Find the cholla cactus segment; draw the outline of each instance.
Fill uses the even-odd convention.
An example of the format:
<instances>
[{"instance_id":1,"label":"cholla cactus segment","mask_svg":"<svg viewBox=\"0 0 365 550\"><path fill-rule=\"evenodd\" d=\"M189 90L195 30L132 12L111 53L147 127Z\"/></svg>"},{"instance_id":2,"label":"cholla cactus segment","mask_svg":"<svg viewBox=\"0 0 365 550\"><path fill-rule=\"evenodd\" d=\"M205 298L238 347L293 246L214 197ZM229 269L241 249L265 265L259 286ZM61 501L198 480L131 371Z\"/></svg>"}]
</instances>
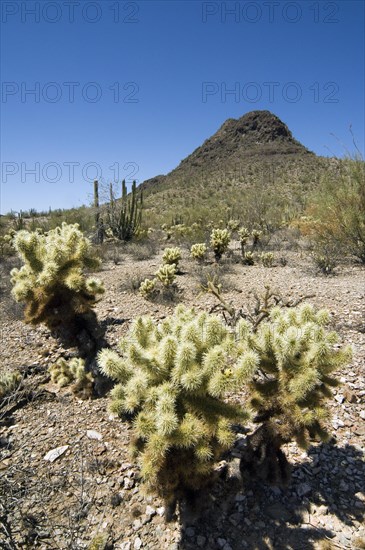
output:
<instances>
[{"instance_id":1,"label":"cholla cactus segment","mask_svg":"<svg viewBox=\"0 0 365 550\"><path fill-rule=\"evenodd\" d=\"M211 233L210 239L210 243L214 253L216 260L219 261L224 253L227 251L230 241L231 236L230 232L226 229L213 229Z\"/></svg>"},{"instance_id":2,"label":"cholla cactus segment","mask_svg":"<svg viewBox=\"0 0 365 550\"><path fill-rule=\"evenodd\" d=\"M166 288L172 285L175 280L176 276L176 268L175 264L166 264L161 266L155 274L157 278L162 284Z\"/></svg>"},{"instance_id":3,"label":"cholla cactus segment","mask_svg":"<svg viewBox=\"0 0 365 550\"><path fill-rule=\"evenodd\" d=\"M11 273L11 280L13 287L12 293L17 302L26 302L25 315L25 321L33 324L44 323L50 328L67 323L77 315L87 313L104 292L103 284L97 279L84 277L84 268L96 268L100 263L92 251L90 241L84 237L77 224L71 226L63 222L62 226L43 234L37 232L19 231L14 238L14 246L24 265L19 269L13 269Z\"/></svg>"},{"instance_id":4,"label":"cholla cactus segment","mask_svg":"<svg viewBox=\"0 0 365 550\"><path fill-rule=\"evenodd\" d=\"M191 246L191 250L190 250L192 258L193 258L200 261L205 259L207 252L207 248L205 244L206 243L196 243Z\"/></svg>"},{"instance_id":5,"label":"cholla cactus segment","mask_svg":"<svg viewBox=\"0 0 365 550\"><path fill-rule=\"evenodd\" d=\"M155 279L150 279L146 278L141 284L139 288L139 292L144 298L148 298L153 294L156 289L156 284L157 280Z\"/></svg>"},{"instance_id":6,"label":"cholla cactus segment","mask_svg":"<svg viewBox=\"0 0 365 550\"><path fill-rule=\"evenodd\" d=\"M227 227L229 231L235 232L239 230L240 225L240 221L236 219L230 219L227 224Z\"/></svg>"},{"instance_id":7,"label":"cholla cactus segment","mask_svg":"<svg viewBox=\"0 0 365 550\"><path fill-rule=\"evenodd\" d=\"M268 321L260 324L256 333L246 335L251 348L255 349L260 358L258 369L255 374L254 368L246 368L246 373L251 376L252 405L260 417L272 420L280 419L275 428L283 443L295 438L299 445L306 446L311 435L325 440L327 436L326 428L329 412L326 408L326 399L332 395L331 387L338 384L332 373L347 364L351 358L351 347L335 348L337 333L326 331L328 316L325 311L317 312L308 304L288 310L284 310L278 307L272 309ZM264 376L258 375L260 371Z\"/></svg>"},{"instance_id":8,"label":"cholla cactus segment","mask_svg":"<svg viewBox=\"0 0 365 550\"><path fill-rule=\"evenodd\" d=\"M22 379L22 375L17 371L12 372L5 372L0 374L0 400L15 390L20 384Z\"/></svg>"},{"instance_id":9,"label":"cholla cactus segment","mask_svg":"<svg viewBox=\"0 0 365 550\"><path fill-rule=\"evenodd\" d=\"M238 231L238 233L239 239L241 243L246 244L250 236L250 234L249 230L245 227L241 227Z\"/></svg>"},{"instance_id":10,"label":"cholla cactus segment","mask_svg":"<svg viewBox=\"0 0 365 550\"><path fill-rule=\"evenodd\" d=\"M166 248L164 251L162 259L163 260L163 264L168 265L173 265L177 266L181 258L181 249L177 247L174 247L170 248Z\"/></svg>"},{"instance_id":11,"label":"cholla cactus segment","mask_svg":"<svg viewBox=\"0 0 365 550\"><path fill-rule=\"evenodd\" d=\"M242 261L244 265L254 265L255 260L254 258L254 254L250 251L248 251L243 254L243 256Z\"/></svg>"},{"instance_id":12,"label":"cholla cactus segment","mask_svg":"<svg viewBox=\"0 0 365 550\"><path fill-rule=\"evenodd\" d=\"M272 252L268 252L266 253L262 253L260 256L261 261L264 267L273 267L274 255Z\"/></svg>"},{"instance_id":13,"label":"cholla cactus segment","mask_svg":"<svg viewBox=\"0 0 365 550\"><path fill-rule=\"evenodd\" d=\"M118 383L112 393L111 409L120 413L134 413L134 450L140 461L142 474L148 485L156 490L169 501L183 493L184 489L197 490L205 484L212 474L214 464L223 450L228 449L235 438L230 423L248 418L246 412L239 406L226 403L223 398L226 392L242 385L244 370L241 363L250 364L259 360L253 352L244 360L246 341L242 347L236 334L229 330L219 317L178 306L173 314L158 325L149 317L140 317L133 324L121 347L118 360L116 353L105 349L98 354L99 365L104 374L114 378Z\"/></svg>"},{"instance_id":14,"label":"cholla cactus segment","mask_svg":"<svg viewBox=\"0 0 365 550\"><path fill-rule=\"evenodd\" d=\"M51 375L51 380L62 388L71 384L73 393L82 398L87 398L92 396L94 379L91 374L85 371L85 361L79 358L74 358L68 361L62 358L54 364L50 366L49 371Z\"/></svg>"}]
</instances>

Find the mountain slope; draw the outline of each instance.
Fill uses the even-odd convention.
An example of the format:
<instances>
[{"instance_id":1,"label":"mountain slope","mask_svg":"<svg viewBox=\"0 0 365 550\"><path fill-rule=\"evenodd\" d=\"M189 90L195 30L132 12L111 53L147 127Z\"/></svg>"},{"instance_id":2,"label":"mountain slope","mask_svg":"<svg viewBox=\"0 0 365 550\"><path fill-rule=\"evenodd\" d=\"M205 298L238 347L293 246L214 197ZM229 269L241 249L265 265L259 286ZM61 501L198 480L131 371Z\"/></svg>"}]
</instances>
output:
<instances>
[{"instance_id":1,"label":"mountain slope","mask_svg":"<svg viewBox=\"0 0 365 550\"><path fill-rule=\"evenodd\" d=\"M231 216L240 217L248 214L244 210L248 199L256 197L264 190L277 205L288 208L288 201L303 203L302 196L315 185L321 172L328 167L329 159L318 157L295 139L287 126L275 115L268 111L252 111L237 119L228 119L217 131L167 175L160 175L145 181L140 186L145 192L145 203L148 210L148 218L154 221L163 220L168 222L176 220L188 223L209 217L213 219L223 211Z\"/></svg>"}]
</instances>

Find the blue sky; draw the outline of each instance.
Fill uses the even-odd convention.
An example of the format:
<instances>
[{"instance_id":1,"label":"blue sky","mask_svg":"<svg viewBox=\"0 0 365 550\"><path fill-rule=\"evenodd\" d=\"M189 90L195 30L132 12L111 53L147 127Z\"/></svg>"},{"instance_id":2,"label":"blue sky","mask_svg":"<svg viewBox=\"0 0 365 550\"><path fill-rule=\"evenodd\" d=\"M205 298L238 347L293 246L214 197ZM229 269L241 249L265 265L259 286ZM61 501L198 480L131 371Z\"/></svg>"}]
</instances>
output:
<instances>
[{"instance_id":1,"label":"blue sky","mask_svg":"<svg viewBox=\"0 0 365 550\"><path fill-rule=\"evenodd\" d=\"M1 212L31 208L44 209L77 206L90 203L93 179L139 181L168 172L218 129L227 118L237 118L252 110L267 109L279 116L303 144L320 155L343 154L342 142L351 150L350 123L360 149L364 148L364 3L360 1L242 1L228 2L174 1L62 0L27 2L2 0L2 48L1 143L2 147Z\"/></svg>"}]
</instances>

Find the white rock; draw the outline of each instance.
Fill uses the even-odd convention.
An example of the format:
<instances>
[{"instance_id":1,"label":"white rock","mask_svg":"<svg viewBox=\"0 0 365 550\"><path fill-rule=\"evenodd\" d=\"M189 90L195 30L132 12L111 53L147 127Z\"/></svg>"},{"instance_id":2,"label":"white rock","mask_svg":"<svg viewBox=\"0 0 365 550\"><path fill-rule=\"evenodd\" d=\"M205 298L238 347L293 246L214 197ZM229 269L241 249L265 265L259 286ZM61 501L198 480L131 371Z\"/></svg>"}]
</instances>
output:
<instances>
[{"instance_id":1,"label":"white rock","mask_svg":"<svg viewBox=\"0 0 365 550\"><path fill-rule=\"evenodd\" d=\"M365 410L361 410L359 415L361 419L365 420Z\"/></svg>"},{"instance_id":2,"label":"white rock","mask_svg":"<svg viewBox=\"0 0 365 550\"><path fill-rule=\"evenodd\" d=\"M64 454L69 447L69 445L64 445L51 450L43 457L45 461L53 462L58 458Z\"/></svg>"},{"instance_id":3,"label":"white rock","mask_svg":"<svg viewBox=\"0 0 365 550\"><path fill-rule=\"evenodd\" d=\"M149 505L147 505L145 512L146 515L149 516L154 516L156 513L156 509Z\"/></svg>"},{"instance_id":4,"label":"white rock","mask_svg":"<svg viewBox=\"0 0 365 550\"><path fill-rule=\"evenodd\" d=\"M163 517L165 513L165 509L163 506L156 509L158 515L162 517L162 515Z\"/></svg>"},{"instance_id":5,"label":"white rock","mask_svg":"<svg viewBox=\"0 0 365 550\"><path fill-rule=\"evenodd\" d=\"M103 437L102 436L100 433L94 430L87 430L87 436L89 439L101 441Z\"/></svg>"},{"instance_id":6,"label":"white rock","mask_svg":"<svg viewBox=\"0 0 365 550\"><path fill-rule=\"evenodd\" d=\"M142 544L142 540L138 537L137 537L134 542L134 549L139 550L141 548Z\"/></svg>"}]
</instances>

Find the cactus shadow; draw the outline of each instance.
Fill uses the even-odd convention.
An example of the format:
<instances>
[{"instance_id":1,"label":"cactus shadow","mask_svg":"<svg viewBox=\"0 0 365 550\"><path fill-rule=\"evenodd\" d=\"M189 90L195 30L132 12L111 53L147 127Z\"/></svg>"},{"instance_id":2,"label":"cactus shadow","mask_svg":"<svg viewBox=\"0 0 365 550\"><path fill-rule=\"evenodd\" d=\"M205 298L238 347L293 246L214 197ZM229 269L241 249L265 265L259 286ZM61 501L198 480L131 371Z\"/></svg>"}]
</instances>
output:
<instances>
[{"instance_id":1,"label":"cactus shadow","mask_svg":"<svg viewBox=\"0 0 365 550\"><path fill-rule=\"evenodd\" d=\"M236 465L225 480L221 479L207 492L201 494L199 500L199 509L194 517L181 513L181 536L179 550L195 550L199 548L214 550L315 550L318 546L319 541L335 539L337 546L345 548L351 546L351 539L365 518L365 503L360 494L365 492L365 454L359 447L348 445L341 447L330 444L321 444L310 447L306 460L292 466L292 476L288 487L272 487L257 479L253 479L243 484L239 476L239 459L233 459L229 466Z\"/></svg>"}]
</instances>

